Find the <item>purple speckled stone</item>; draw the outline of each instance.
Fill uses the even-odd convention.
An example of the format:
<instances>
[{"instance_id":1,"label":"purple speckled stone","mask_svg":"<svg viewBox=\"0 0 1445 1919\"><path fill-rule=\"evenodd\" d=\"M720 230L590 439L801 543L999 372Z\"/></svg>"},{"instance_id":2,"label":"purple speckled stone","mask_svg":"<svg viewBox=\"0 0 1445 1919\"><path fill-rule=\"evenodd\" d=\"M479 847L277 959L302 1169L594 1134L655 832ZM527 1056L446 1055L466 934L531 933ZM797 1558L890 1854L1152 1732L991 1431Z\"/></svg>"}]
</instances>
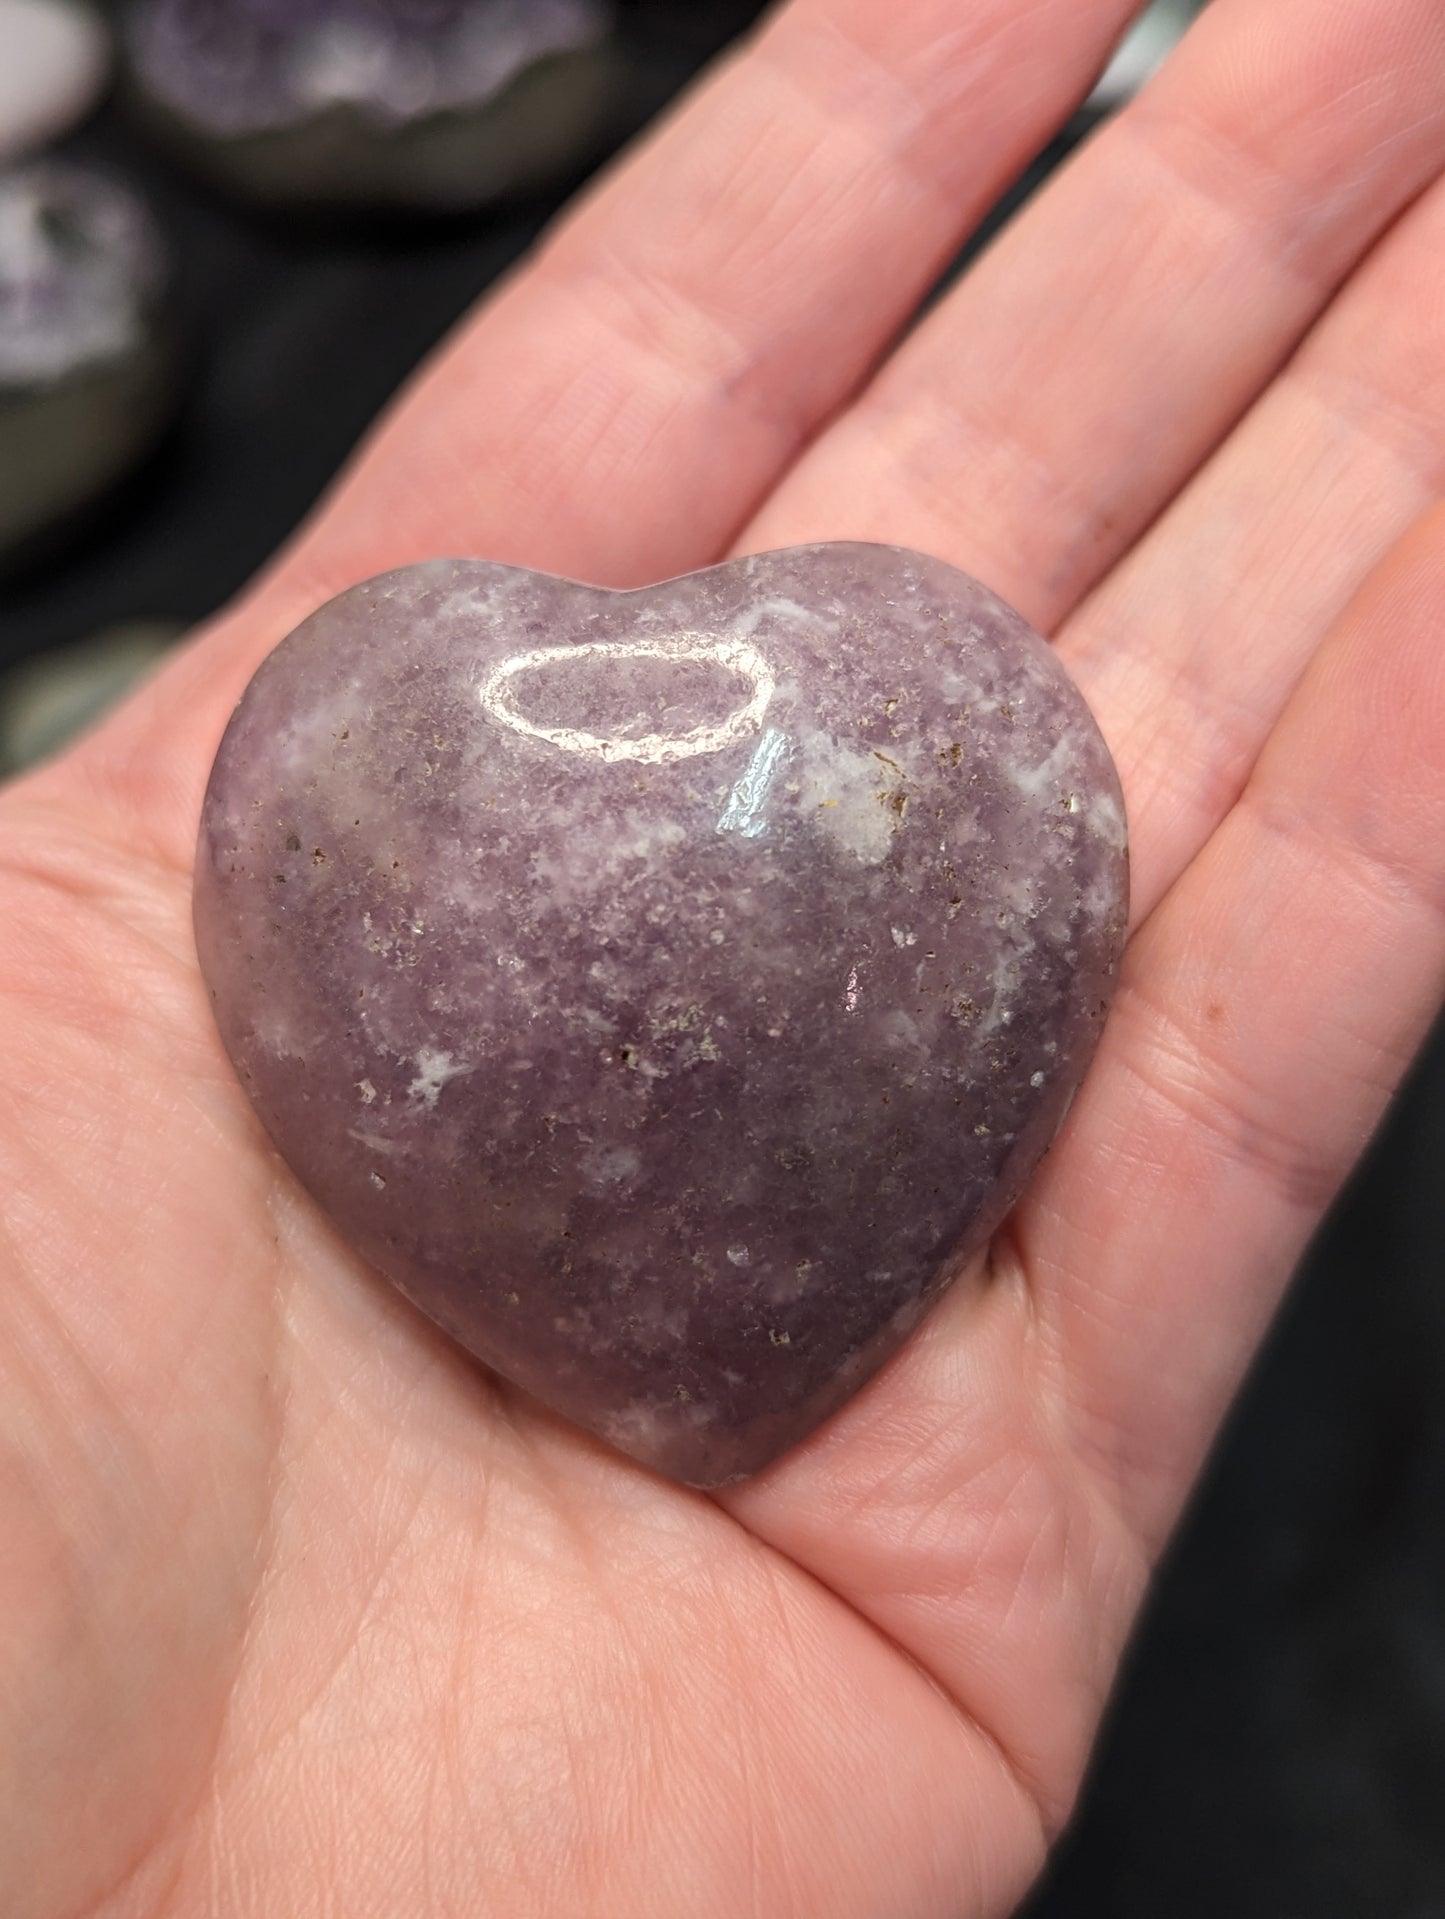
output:
<instances>
[{"instance_id":1,"label":"purple speckled stone","mask_svg":"<svg viewBox=\"0 0 1445 1919\"><path fill-rule=\"evenodd\" d=\"M673 1478L713 1486L757 1471L839 1406L887 1358L1008 1210L1058 1127L1099 1035L1125 933L1127 866L1122 798L1110 757L1079 694L1044 642L985 589L943 564L899 549L839 543L752 557L637 593L612 593L483 562L431 562L363 584L318 611L261 666L225 735L206 799L195 884L198 948L223 1038L261 1118L292 1168L357 1249L477 1356L558 1410Z\"/></svg>"}]
</instances>

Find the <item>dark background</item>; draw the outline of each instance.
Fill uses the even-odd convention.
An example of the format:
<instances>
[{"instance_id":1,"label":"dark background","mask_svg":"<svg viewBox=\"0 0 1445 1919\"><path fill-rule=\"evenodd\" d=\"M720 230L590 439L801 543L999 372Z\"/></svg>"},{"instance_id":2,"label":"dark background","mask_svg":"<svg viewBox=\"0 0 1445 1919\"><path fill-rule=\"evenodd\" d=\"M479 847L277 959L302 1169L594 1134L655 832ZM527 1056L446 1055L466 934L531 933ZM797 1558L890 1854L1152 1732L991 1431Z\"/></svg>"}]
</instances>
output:
<instances>
[{"instance_id":1,"label":"dark background","mask_svg":"<svg viewBox=\"0 0 1445 1919\"><path fill-rule=\"evenodd\" d=\"M1174 1547L1139 1631L1077 1820L1027 1915L1043 1919L1445 1919L1445 1210L1438 1181L1445 1136L1445 1041L1437 1036L1368 1160L1307 1259ZM528 247L556 202L459 225L375 232L288 228L228 210L151 153L112 105L67 147L112 165L147 191L177 249L193 356L188 399L168 440L76 547L0 587L0 665L40 655L122 620L199 620L236 591L291 530L406 373L497 273ZM656 108L755 6L635 0L628 17L637 121ZM1016 200L1084 128L1079 121L1033 171Z\"/></svg>"}]
</instances>

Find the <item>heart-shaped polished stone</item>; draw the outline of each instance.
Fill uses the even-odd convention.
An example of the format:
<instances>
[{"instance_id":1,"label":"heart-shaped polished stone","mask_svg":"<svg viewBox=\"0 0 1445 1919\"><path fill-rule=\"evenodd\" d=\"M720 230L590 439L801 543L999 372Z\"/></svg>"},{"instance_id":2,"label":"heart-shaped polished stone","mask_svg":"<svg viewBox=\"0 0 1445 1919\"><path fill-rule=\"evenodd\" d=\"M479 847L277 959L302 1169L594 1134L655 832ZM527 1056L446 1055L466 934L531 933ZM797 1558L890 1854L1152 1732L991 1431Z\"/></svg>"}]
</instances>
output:
<instances>
[{"instance_id":1,"label":"heart-shaped polished stone","mask_svg":"<svg viewBox=\"0 0 1445 1919\"><path fill-rule=\"evenodd\" d=\"M755 1472L835 1410L887 1358L1008 1210L1058 1127L1099 1035L1125 933L1127 874L1122 798L1109 754L1079 694L1044 642L984 588L943 564L896 548L834 543L739 560L644 591L613 593L480 561L415 565L357 587L316 612L259 669L225 735L206 798L195 885L198 949L226 1047L275 1145L351 1243L475 1355L564 1414L674 1478L711 1486Z\"/></svg>"}]
</instances>

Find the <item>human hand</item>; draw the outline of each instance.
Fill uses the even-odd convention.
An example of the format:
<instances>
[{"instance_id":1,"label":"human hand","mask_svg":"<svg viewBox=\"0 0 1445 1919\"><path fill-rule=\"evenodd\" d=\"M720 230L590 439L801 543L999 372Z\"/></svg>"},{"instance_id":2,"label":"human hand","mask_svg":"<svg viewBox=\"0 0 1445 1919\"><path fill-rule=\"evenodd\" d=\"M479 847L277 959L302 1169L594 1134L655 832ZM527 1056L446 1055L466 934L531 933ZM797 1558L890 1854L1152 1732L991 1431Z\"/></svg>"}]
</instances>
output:
<instances>
[{"instance_id":1,"label":"human hand","mask_svg":"<svg viewBox=\"0 0 1445 1919\"><path fill-rule=\"evenodd\" d=\"M1067 1812L1146 1577L1290 1268L1425 1032L1445 974L1445 514L1434 511L1445 432L1445 24L1435 0L1218 0L1167 70L900 345L893 340L973 222L1083 92L1128 9L1125 0L798 0L583 207L412 388L328 505L254 592L95 736L0 800L0 1261L0 1900L8 1919L516 1915L961 1919L1008 1910ZM220 1051L194 964L188 886L201 789L226 716L260 657L319 600L366 574L434 554L476 553L621 586L693 568L733 550L840 537L903 541L974 571L1055 636L1117 755L1132 817L1136 929L1102 1048L1063 1135L989 1258L842 1414L757 1481L712 1499L666 1485L487 1378L349 1254L272 1155Z\"/></svg>"}]
</instances>

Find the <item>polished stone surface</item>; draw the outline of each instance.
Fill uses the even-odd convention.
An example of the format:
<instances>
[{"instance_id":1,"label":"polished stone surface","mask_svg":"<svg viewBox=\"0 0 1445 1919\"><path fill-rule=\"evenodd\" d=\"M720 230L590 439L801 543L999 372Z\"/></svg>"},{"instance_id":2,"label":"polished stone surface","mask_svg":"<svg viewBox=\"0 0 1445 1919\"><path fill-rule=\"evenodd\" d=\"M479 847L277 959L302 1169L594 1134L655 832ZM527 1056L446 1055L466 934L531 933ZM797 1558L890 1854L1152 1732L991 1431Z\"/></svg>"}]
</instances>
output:
<instances>
[{"instance_id":1,"label":"polished stone surface","mask_svg":"<svg viewBox=\"0 0 1445 1919\"><path fill-rule=\"evenodd\" d=\"M215 179L252 199L279 205L411 208L444 212L485 205L548 184L593 155L616 91L609 0L132 0L124 39L135 95L157 128Z\"/></svg>"},{"instance_id":2,"label":"polished stone surface","mask_svg":"<svg viewBox=\"0 0 1445 1919\"><path fill-rule=\"evenodd\" d=\"M0 0L0 165L14 161L68 132L94 105L106 83L110 64L109 36L97 12L75 0Z\"/></svg>"},{"instance_id":3,"label":"polished stone surface","mask_svg":"<svg viewBox=\"0 0 1445 1919\"><path fill-rule=\"evenodd\" d=\"M836 1408L887 1358L1010 1207L1061 1121L1099 1035L1123 942L1128 881L1122 801L1109 755L1076 690L1044 643L985 590L941 563L891 548L841 544L762 555L631 595L608 593L482 562L432 562L361 585L317 613L261 667L224 738L205 804L196 875L197 944L223 1038L259 1114L288 1163L357 1248L488 1365L637 1457L688 1483L716 1484L756 1471Z\"/></svg>"},{"instance_id":4,"label":"polished stone surface","mask_svg":"<svg viewBox=\"0 0 1445 1919\"><path fill-rule=\"evenodd\" d=\"M14 557L121 476L153 442L169 412L178 378L167 300L167 264L161 236L144 206L126 187L99 172L64 161L40 161L0 175L0 565Z\"/></svg>"}]
</instances>

